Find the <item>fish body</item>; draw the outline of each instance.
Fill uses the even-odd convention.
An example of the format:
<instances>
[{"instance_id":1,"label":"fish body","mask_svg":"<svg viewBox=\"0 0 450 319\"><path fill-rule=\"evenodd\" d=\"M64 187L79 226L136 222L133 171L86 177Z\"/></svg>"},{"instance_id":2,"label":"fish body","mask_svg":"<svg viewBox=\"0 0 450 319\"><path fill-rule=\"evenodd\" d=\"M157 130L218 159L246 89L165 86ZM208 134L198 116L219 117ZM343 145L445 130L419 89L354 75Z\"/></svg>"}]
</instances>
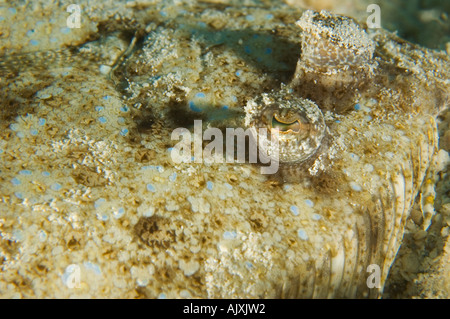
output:
<instances>
[{"instance_id":1,"label":"fish body","mask_svg":"<svg viewBox=\"0 0 450 319\"><path fill-rule=\"evenodd\" d=\"M67 233L79 238L77 249L51 258L62 263L67 258L82 259L86 251L104 272L113 274L100 283L95 277L88 277L110 295L135 296L136 291L145 296L228 298L352 298L379 297L402 240L407 219L425 181L433 177L438 146L436 117L445 107L449 91L449 62L447 56L409 43L384 30L369 30L348 18L321 12L252 7L243 16L242 9L231 6L219 9L201 6L177 12L178 16L149 23L138 39L123 41L113 36L120 44L113 55L106 52L110 45L100 41L56 54L49 62L49 69L61 66L56 61L66 61L73 69L70 82L58 77L44 89L63 88L63 95L43 102L38 93L26 103L40 105L49 114L56 114L52 121L64 129L45 133L53 148L53 161L61 166L55 176L64 175L68 166L73 169L66 192L54 194L62 203L74 202L84 215L82 226L70 208L60 209L35 195L43 218L48 218L51 208L68 218L58 218L57 230L73 227ZM175 164L168 155L167 146L173 146L171 132L180 127L191 129L194 119L205 119L204 128L246 128L245 111L257 114L260 97L276 95L278 104L285 100L302 101L318 110L320 139L315 139L311 156L300 156L298 161L281 162L279 173L268 177L260 174L258 164L195 161ZM298 134L302 138L315 131L309 123L315 117L275 112L265 124L285 129L285 134ZM1 58L1 72L20 77L40 68L38 61L52 53ZM9 259L3 265L6 274L21 266L22 254L4 250ZM271 20L255 27L250 16ZM28 211L19 199L13 201L14 209ZM63 116L67 104L78 117ZM132 270L124 274L117 257ZM353 34L354 39L338 39L340 35ZM31 255L27 264L37 263L37 256ZM311 48L318 43L331 51ZM110 224L106 222L109 212L115 212ZM3 189L5 196L15 197L9 190ZM14 92L13 87L8 77L6 85ZM269 103L271 110L279 110L278 106ZM93 118L99 112L106 112L103 117ZM91 52L90 59L82 58L86 52ZM100 65L109 66L105 75ZM429 224L432 212L424 217ZM48 111L55 98L58 103ZM129 135L122 134L124 124ZM87 233L94 239L83 239ZM117 278L119 272L126 283Z\"/></svg>"}]
</instances>

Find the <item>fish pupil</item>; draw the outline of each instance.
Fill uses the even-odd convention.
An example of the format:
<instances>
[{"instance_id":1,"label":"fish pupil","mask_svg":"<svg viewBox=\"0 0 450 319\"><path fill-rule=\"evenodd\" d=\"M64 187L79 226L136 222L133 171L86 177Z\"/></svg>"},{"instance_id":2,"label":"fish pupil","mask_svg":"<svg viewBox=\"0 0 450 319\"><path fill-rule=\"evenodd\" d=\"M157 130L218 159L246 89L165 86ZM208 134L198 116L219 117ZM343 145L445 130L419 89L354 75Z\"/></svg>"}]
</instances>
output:
<instances>
[{"instance_id":1,"label":"fish pupil","mask_svg":"<svg viewBox=\"0 0 450 319\"><path fill-rule=\"evenodd\" d=\"M299 132L301 128L301 124L299 120L297 119L293 121L289 122L284 121L281 119L277 118L275 114L272 119L272 127L274 128L278 128L281 132L286 132L290 130L294 132Z\"/></svg>"}]
</instances>

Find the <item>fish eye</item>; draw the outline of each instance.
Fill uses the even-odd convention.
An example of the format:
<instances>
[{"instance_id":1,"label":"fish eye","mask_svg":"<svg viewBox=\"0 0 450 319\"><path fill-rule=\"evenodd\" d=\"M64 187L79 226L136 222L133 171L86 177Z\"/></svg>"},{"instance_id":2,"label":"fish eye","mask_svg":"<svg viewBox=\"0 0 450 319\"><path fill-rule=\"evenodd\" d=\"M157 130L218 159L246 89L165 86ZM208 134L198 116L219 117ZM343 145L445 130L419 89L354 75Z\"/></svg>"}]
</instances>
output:
<instances>
[{"instance_id":1,"label":"fish eye","mask_svg":"<svg viewBox=\"0 0 450 319\"><path fill-rule=\"evenodd\" d=\"M246 107L246 112L245 125L252 128L252 134L259 144L267 153L269 157L272 157L281 163L290 164L299 164L314 156L319 151L324 152L326 144L321 148L322 142L327 134L327 129L323 114L318 106L314 102L300 97L292 96L289 91L281 90L263 94L249 101ZM280 134L275 134L275 129ZM269 130L260 130L261 128Z\"/></svg>"}]
</instances>

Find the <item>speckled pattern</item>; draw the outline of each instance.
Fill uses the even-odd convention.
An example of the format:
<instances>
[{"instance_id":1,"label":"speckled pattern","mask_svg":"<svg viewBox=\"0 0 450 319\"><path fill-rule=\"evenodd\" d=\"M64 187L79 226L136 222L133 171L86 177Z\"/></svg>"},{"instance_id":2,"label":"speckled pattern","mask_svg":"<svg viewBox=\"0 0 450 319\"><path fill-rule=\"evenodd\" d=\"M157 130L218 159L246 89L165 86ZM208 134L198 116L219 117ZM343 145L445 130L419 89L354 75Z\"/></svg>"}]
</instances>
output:
<instances>
[{"instance_id":1,"label":"speckled pattern","mask_svg":"<svg viewBox=\"0 0 450 319\"><path fill-rule=\"evenodd\" d=\"M308 95L315 72L299 78L298 60L301 56L301 29L296 24L303 11L284 6L237 7L191 2L178 3L149 1L91 3L83 0L82 29L65 31L66 3L45 11L38 1L28 5L0 9L2 29L0 69L1 123L0 138L0 293L2 297L120 297L124 298L253 297L378 297L382 291L366 287L368 264L380 265L382 286L399 248L407 220L423 182L433 184L437 170L449 157L438 156L436 116L448 90L448 57L407 43L382 30L372 34L378 71L376 87L352 83L339 105L339 92L328 88L345 83L336 73L320 79L325 96ZM330 135L326 161L301 173L296 168L292 179L260 175L259 165L219 163L174 163L170 155L176 141L170 140L171 132L178 127L192 128L194 119L202 119L205 127L243 127L245 103L288 82L294 78L307 84L293 89L296 94L313 100L322 110ZM425 209L422 216L429 224L432 212ZM72 278L79 270L80 280L73 289ZM40 16L52 11L53 23Z\"/></svg>"}]
</instances>

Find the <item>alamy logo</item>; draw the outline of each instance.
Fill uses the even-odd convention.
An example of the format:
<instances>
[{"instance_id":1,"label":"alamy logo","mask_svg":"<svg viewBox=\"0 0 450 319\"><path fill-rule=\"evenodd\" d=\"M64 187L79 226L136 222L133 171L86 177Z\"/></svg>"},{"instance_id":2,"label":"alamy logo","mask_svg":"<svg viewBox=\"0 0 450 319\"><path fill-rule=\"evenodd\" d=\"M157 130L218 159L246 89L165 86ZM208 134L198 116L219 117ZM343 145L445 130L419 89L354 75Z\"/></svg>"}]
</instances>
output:
<instances>
[{"instance_id":1,"label":"alamy logo","mask_svg":"<svg viewBox=\"0 0 450 319\"><path fill-rule=\"evenodd\" d=\"M279 146L278 141L279 133L278 129L269 130L265 128L259 128L259 134L256 134L256 128L249 128L245 130L241 128L226 128L225 141L225 163L245 163L246 155L246 145L249 145L248 153L249 163L253 163L270 164L267 166L261 166L261 174L274 174L278 171L279 165ZM171 151L171 157L173 162L178 164L183 163L224 163L224 139L223 132L217 128L209 128L202 132L202 120L194 120L194 134L192 134L187 128L178 128L173 131L171 135L171 140L180 140ZM268 138L263 140L257 140L257 135L262 136L268 136ZM203 141L210 141L203 149ZM249 143L245 143L248 136Z\"/></svg>"},{"instance_id":2,"label":"alamy logo","mask_svg":"<svg viewBox=\"0 0 450 319\"><path fill-rule=\"evenodd\" d=\"M66 22L68 28L80 28L81 26L81 10L79 5L75 4L70 4L67 8L67 12L73 13L67 18Z\"/></svg>"},{"instance_id":3,"label":"alamy logo","mask_svg":"<svg viewBox=\"0 0 450 319\"><path fill-rule=\"evenodd\" d=\"M81 288L80 281L81 273L80 266L76 264L72 264L66 267L65 273L62 276L62 280L67 287L71 289L77 288Z\"/></svg>"},{"instance_id":4,"label":"alamy logo","mask_svg":"<svg viewBox=\"0 0 450 319\"><path fill-rule=\"evenodd\" d=\"M379 5L375 4L369 4L367 8L367 13L371 13L366 20L366 25L367 23L368 28L381 28L381 10Z\"/></svg>"},{"instance_id":5,"label":"alamy logo","mask_svg":"<svg viewBox=\"0 0 450 319\"><path fill-rule=\"evenodd\" d=\"M378 264L370 264L367 268L367 272L371 273L368 277L366 281L367 287L371 289L374 288L381 288L380 279L381 281L381 270Z\"/></svg>"}]
</instances>

